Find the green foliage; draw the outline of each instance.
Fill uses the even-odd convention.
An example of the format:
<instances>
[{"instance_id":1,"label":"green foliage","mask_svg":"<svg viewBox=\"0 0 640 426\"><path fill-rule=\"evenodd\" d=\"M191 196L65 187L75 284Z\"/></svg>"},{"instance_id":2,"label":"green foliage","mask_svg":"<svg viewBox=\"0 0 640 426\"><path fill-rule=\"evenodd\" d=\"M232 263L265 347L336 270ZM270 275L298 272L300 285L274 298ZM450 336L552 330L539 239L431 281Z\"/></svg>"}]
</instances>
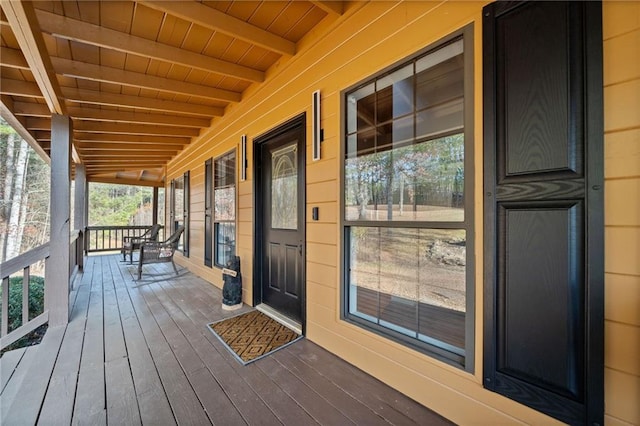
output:
<instances>
[{"instance_id":1,"label":"green foliage","mask_svg":"<svg viewBox=\"0 0 640 426\"><path fill-rule=\"evenodd\" d=\"M8 318L9 331L14 330L22 325L22 290L23 276L11 277L9 281L9 297ZM29 284L29 318L30 320L38 316L44 311L44 278L37 276L31 276ZM0 295L3 293L0 288Z\"/></svg>"},{"instance_id":2,"label":"green foliage","mask_svg":"<svg viewBox=\"0 0 640 426\"><path fill-rule=\"evenodd\" d=\"M152 196L152 189L147 187L130 186L110 184L91 184L89 192L89 226L122 226L132 224L134 216L141 210L151 208Z\"/></svg>"}]
</instances>

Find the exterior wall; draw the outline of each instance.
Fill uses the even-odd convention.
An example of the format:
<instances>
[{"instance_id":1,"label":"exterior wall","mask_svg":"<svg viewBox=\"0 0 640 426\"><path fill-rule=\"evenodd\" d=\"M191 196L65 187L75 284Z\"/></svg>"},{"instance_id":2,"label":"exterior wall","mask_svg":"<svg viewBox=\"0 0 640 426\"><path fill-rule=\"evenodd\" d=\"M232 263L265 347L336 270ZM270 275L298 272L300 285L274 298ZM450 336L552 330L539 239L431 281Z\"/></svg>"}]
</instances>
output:
<instances>
[{"instance_id":1,"label":"exterior wall","mask_svg":"<svg viewBox=\"0 0 640 426\"><path fill-rule=\"evenodd\" d=\"M239 105L230 107L224 119L215 119L211 127L168 165L167 182L191 169L190 258L177 257L177 262L221 288L221 269L204 267L204 162L236 147L238 158L241 134L247 134L247 182L237 182L237 254L242 258L243 296L246 304L252 301L253 225L253 139L302 112L307 111L307 135L311 134L311 93L319 88L322 92L322 125L325 137L322 147L322 161L311 162L310 136L307 141L307 158L306 329L308 338L455 422L465 424L543 423L554 424L555 420L497 394L484 390L482 386L482 164L482 7L486 2L373 2L365 4L348 3L344 15L337 19L329 18L298 44L298 54L281 69L277 62L267 74L267 81L258 87L250 88ZM340 91L356 83L470 23L474 23L475 77L475 254L476 319L475 374L470 374L340 320L340 207L340 146L341 140ZM606 408L608 424L640 423L639 405L640 397L640 265L640 159L640 74L638 56L640 41L640 3L606 3L604 7L606 167L606 319ZM319 222L310 221L312 206L319 206Z\"/></svg>"},{"instance_id":2,"label":"exterior wall","mask_svg":"<svg viewBox=\"0 0 640 426\"><path fill-rule=\"evenodd\" d=\"M606 423L611 425L640 424L640 2L606 2L603 9L605 134L605 332L605 399Z\"/></svg>"}]
</instances>

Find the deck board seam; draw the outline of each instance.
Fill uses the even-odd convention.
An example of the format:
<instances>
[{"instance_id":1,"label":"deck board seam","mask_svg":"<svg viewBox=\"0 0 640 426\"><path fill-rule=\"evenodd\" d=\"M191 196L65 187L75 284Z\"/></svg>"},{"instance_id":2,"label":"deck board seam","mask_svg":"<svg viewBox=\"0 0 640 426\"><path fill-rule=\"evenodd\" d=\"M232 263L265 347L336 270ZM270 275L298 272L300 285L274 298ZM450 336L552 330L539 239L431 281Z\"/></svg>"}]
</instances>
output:
<instances>
[{"instance_id":1,"label":"deck board seam","mask_svg":"<svg viewBox=\"0 0 640 426\"><path fill-rule=\"evenodd\" d=\"M82 283L82 281L78 281L78 285L75 291L75 297L72 305L70 322L66 326L65 334L62 340L59 354L61 354L66 350L68 346L74 344L73 340L79 338L80 342L75 344L79 346L79 353L70 355L77 358L57 359L53 369L49 384L42 402L38 416L38 422L46 409L49 409L48 402L53 397L51 415L64 416L67 414L70 422L73 417L73 409L77 392L77 385L79 377L79 368L84 342L90 295L89 291ZM72 376L73 384L73 394L68 413L64 413L60 405L61 401L55 401L59 394L60 389L52 389L58 391L51 393L52 386L64 387L67 382L65 379L65 372L59 370L64 368L66 362L72 362L69 376ZM57 383L58 376L61 376L62 383ZM85 279L83 274L81 279ZM75 359L77 359L77 364L75 364ZM51 417L46 417L51 420Z\"/></svg>"},{"instance_id":2,"label":"deck board seam","mask_svg":"<svg viewBox=\"0 0 640 426\"><path fill-rule=\"evenodd\" d=\"M88 273L87 268L91 273L91 281L87 283L89 296L87 310L87 316L84 328L83 344L81 348L80 361L78 368L78 375L76 383L76 391L74 398L71 420L72 424L90 421L97 422L95 418L79 420L78 412L83 401L78 397L83 387L87 385L91 385L91 380L95 378L95 374L91 369L92 362L97 360L90 358L98 354L94 353L94 347L88 347L92 342L92 333L100 333L99 342L104 346L103 329L104 320L103 315L104 309L102 289L102 267L97 257L89 257L85 265L85 273ZM91 413L96 416L104 415L104 422L106 425L106 391L104 383L104 358L103 349L100 349L100 366L96 369L101 372L101 377L98 377L99 384L102 385L102 397L101 406L98 412ZM91 403L88 408L92 408ZM86 415L86 413L81 413L81 415Z\"/></svg>"},{"instance_id":3,"label":"deck board seam","mask_svg":"<svg viewBox=\"0 0 640 426\"><path fill-rule=\"evenodd\" d=\"M152 354L147 336L145 335L138 312L136 309L127 285L125 277L119 263L116 263L116 269L122 282L122 296L125 297L130 305L132 313L135 317L135 321L139 330L144 343L143 345L146 350L145 352L151 361L155 375L161 388L174 422L176 424L178 423L176 413L172 405L169 400L167 389L163 381L157 364ZM139 408L142 420L142 409L138 403ZM125 341L127 338L127 334L125 331ZM131 365L130 365L133 377L133 369ZM136 389L136 395L138 395L137 388ZM134 376L134 385L136 381Z\"/></svg>"},{"instance_id":4,"label":"deck board seam","mask_svg":"<svg viewBox=\"0 0 640 426\"><path fill-rule=\"evenodd\" d=\"M154 285L159 285L159 282L150 283L147 288L157 300L158 304L167 312L172 319L174 324L181 334L191 347L194 353L199 358L203 365L223 392L229 401L236 410L246 424L250 424L249 423L242 413L238 406L233 402L225 388L220 382L214 373L207 367L206 363L198 353L197 349L193 345L191 341L184 331L176 321L173 315L169 312L167 307L162 302L153 288ZM185 317L188 317L180 307L176 306ZM142 292L144 293L146 301L149 293ZM195 388L196 396L198 393ZM174 304L176 303L172 300Z\"/></svg>"},{"instance_id":5,"label":"deck board seam","mask_svg":"<svg viewBox=\"0 0 640 426\"><path fill-rule=\"evenodd\" d=\"M292 368L285 363L281 358L291 357L306 366L300 359L291 353L291 351L282 351L282 352L274 354L273 359L281 365L281 366L289 371L302 382L306 384L309 380L305 379L304 375L299 372L298 373L296 368ZM351 399L360 409L360 406L371 413L375 417L383 421L387 424L391 424L388 420L381 416L359 400L348 393L345 392L345 396ZM322 398L357 425L359 419L351 417L348 409L343 409L335 405L336 404L325 397L325 396L312 387L308 385L314 391ZM314 370L315 373L329 384L337 389L340 389L334 382L327 379Z\"/></svg>"},{"instance_id":6,"label":"deck board seam","mask_svg":"<svg viewBox=\"0 0 640 426\"><path fill-rule=\"evenodd\" d=\"M23 381L16 392L16 396L21 395L29 395L29 397L37 397L33 402L33 404L29 404L30 407L37 407L37 412L33 414L34 410L30 408L29 413L34 419L34 423L37 422L44 399L48 390L52 374L59 355L60 350L66 331L66 326L56 327L57 331L61 331L62 335L58 338L57 336L53 337L49 336L50 339L57 339L53 343L56 352L50 367L47 364L45 370L39 369L42 373L42 377L40 378L45 385L40 386L34 382L33 377L31 377L31 381ZM6 412L6 417L10 420L6 420L3 415L3 423L12 424L11 418L17 421L19 419L23 420L24 413L16 417L15 410L25 409L25 404L21 404L23 400L18 400L14 399ZM43 342L38 345L34 360L38 359L38 356L43 353L43 349L44 337ZM47 333L51 332L53 330L48 330ZM42 367L41 362L38 367ZM15 405L20 402L20 406ZM31 389L35 386L37 389ZM27 380L30 376L25 377ZM38 395L34 394L38 391ZM49 339L46 343L49 344Z\"/></svg>"},{"instance_id":7,"label":"deck board seam","mask_svg":"<svg viewBox=\"0 0 640 426\"><path fill-rule=\"evenodd\" d=\"M191 314L187 316L193 324L207 340L209 340L218 352L225 355L225 358L235 371L244 370L253 368L259 370L263 376L282 392L282 394L288 398L305 413L307 414L308 419L318 423L316 419L307 412L301 404L296 400L286 393L281 387L258 368L254 366L239 366L235 360L230 357L226 348L218 347L219 343L217 339L207 330L203 327L197 327L198 324L203 324L207 322L205 315L202 309L198 308L195 312L202 317L202 321L196 321ZM173 291L169 291L165 287L165 291L175 302L175 298L170 295L176 293L181 296L186 287L177 285L178 282L188 277L186 276L180 280L165 281L158 284L161 286L169 286L173 288ZM276 411L272 409L268 401L262 397L261 393L256 390L252 383L243 376L243 380L256 394L259 399L263 401L279 421L284 423L283 419ZM195 299L195 304L201 307L204 302L203 297L211 297L210 294L203 289L204 285L199 285L188 289L199 292L202 296ZM217 300L219 305L222 300Z\"/></svg>"},{"instance_id":8,"label":"deck board seam","mask_svg":"<svg viewBox=\"0 0 640 426\"><path fill-rule=\"evenodd\" d=\"M184 297L181 304L174 295L183 296L185 294L174 285L177 282L188 278L190 275L186 275L170 281L167 280L154 283L155 286L159 286L168 299L180 309L185 319L189 321L187 326L202 342L207 341L210 346L210 350L216 351L220 358L233 368L235 360L228 358L226 350L220 351L209 339L210 334L205 328L206 321L199 322L194 320L193 315L185 311L181 305L185 303ZM251 423L247 417L243 414L243 409L237 405L231 396L227 386L219 377L219 373L212 370L205 360L204 361L213 377L217 382L227 397L247 423ZM271 409L269 405L254 389L243 377L240 377L244 383L265 406L271 412L274 417L280 421L279 416ZM189 289L200 294L206 298L211 298L210 294L203 293L200 291L203 284L197 284ZM202 297L197 297L192 300L193 304L200 306L203 302ZM205 318L204 314L200 308L196 309L191 308L197 315L201 315ZM189 339L186 332L183 328L183 334ZM163 287L167 285L170 289ZM196 352L199 350L194 347ZM201 359L203 355L199 355Z\"/></svg>"},{"instance_id":9,"label":"deck board seam","mask_svg":"<svg viewBox=\"0 0 640 426\"><path fill-rule=\"evenodd\" d=\"M113 296L118 314L118 323L120 327L121 334L124 351L126 355L126 360L127 370L131 379L131 383L133 387L133 394L136 396L135 401L135 405L137 410L139 423L142 424L142 418L139 401L137 397L138 393L136 389L136 382L134 378L133 370L131 364L131 360L130 353L126 338L122 315L122 311L117 293L116 282L114 275L113 262L109 260L108 265L111 278L111 283L113 286ZM107 419L109 418L109 414L107 410Z\"/></svg>"},{"instance_id":10,"label":"deck board seam","mask_svg":"<svg viewBox=\"0 0 640 426\"><path fill-rule=\"evenodd\" d=\"M127 288L130 296L134 293L138 295L140 305L133 303L137 313L141 309L145 309L150 313L149 321L152 321L154 325L153 327L157 329L163 339L165 344L171 353L173 360L175 360L191 391L196 397L200 406L205 414L205 418L210 421L209 417L197 394L188 378L186 373L181 364L172 346L167 339L162 327L159 323L156 315L153 311L148 301L144 296L144 292L142 291L140 286L130 289L128 285ZM154 354L153 348L149 347L153 358L155 362L157 356L161 354ZM178 416L176 416L176 420L178 421ZM172 409L174 408L172 403Z\"/></svg>"},{"instance_id":11,"label":"deck board seam","mask_svg":"<svg viewBox=\"0 0 640 426\"><path fill-rule=\"evenodd\" d=\"M230 356L227 349L222 346L218 347L219 342L206 328L201 326L200 335L211 344L212 350L217 351L220 356L228 363L235 372L243 368L256 369L256 366L242 366L236 365L237 361ZM253 385L242 375L242 379L245 383L280 422L285 424L281 416L271 408L269 402L262 397L261 393L257 391ZM172 280L161 283L172 288L172 291L167 291L167 294L174 292L182 295L185 287L179 287L175 285L178 280ZM202 324L208 323L205 312L200 307L203 302L202 298L197 298L195 303L198 307L195 311L197 315L202 316ZM192 289L198 292L204 297L211 297L200 285ZM194 327L200 328L196 326L201 322L196 322L192 316L185 313L188 319L190 319ZM229 396L229 391L226 390L224 384L216 377L225 393ZM229 397L231 401L242 415L241 410L233 400ZM304 411L303 407L299 405L297 401L292 400L298 407ZM280 388L275 382L271 381L274 385ZM309 419L314 420L313 417L309 416ZM214 378L216 373L212 371ZM283 392L283 395L290 396ZM174 301L176 300L169 295ZM268 380L270 380L265 374Z\"/></svg>"},{"instance_id":12,"label":"deck board seam","mask_svg":"<svg viewBox=\"0 0 640 426\"><path fill-rule=\"evenodd\" d=\"M193 320L192 315L190 315L181 308L186 318L190 320L194 328L194 332L198 332L200 338L202 338L211 345L211 350L216 351L221 358L235 371L238 371L234 367L232 363L229 363L229 359L224 356L227 353L223 353L216 347L212 343L208 338L210 333L202 327L201 331L197 325L199 323ZM242 410L233 399L230 394L230 390L228 390L223 381L219 379L217 371L212 371L210 367L207 367L216 381L220 386L227 397L247 424L250 424L247 418L243 415ZM170 294L173 293L183 294L178 288L173 285L174 280L171 282L166 281L159 284L167 294L170 299L176 304L179 302ZM241 377L246 386L247 386L252 390L255 395L271 412L282 424L280 417L269 407L269 405L253 387L250 383L246 381L244 377ZM196 311L198 315L205 315L199 308ZM161 285L163 285L172 287L172 290L168 290ZM196 303L199 305L200 300L196 298Z\"/></svg>"},{"instance_id":13,"label":"deck board seam","mask_svg":"<svg viewBox=\"0 0 640 426\"><path fill-rule=\"evenodd\" d=\"M185 366L181 363L180 358L169 341L162 327L158 321L158 317L154 312L144 292L141 292L142 296L158 327L178 364L180 367L191 389L196 396L200 405L205 412L208 420L213 424L213 423L208 412L204 406L202 400L198 395L197 391L194 388L193 384L189 377L190 373L185 370Z\"/></svg>"},{"instance_id":14,"label":"deck board seam","mask_svg":"<svg viewBox=\"0 0 640 426\"><path fill-rule=\"evenodd\" d=\"M50 347L58 346L57 352L44 357L45 350L24 350L20 363L37 396L29 398L17 393L13 376L1 393L3 407L10 393L16 392L15 414L36 411L39 422L70 417L72 423L107 424L121 418L133 418L132 423L185 423L226 425L267 424L303 425L314 424L367 424L383 426L390 424L443 424L447 421L430 410L306 339L248 366L241 366L205 325L209 322L238 314L222 311L220 288L187 271L177 276L165 265L148 265L144 282L133 281L134 267L117 263L117 256L88 257L73 296L71 321L68 326L47 337ZM41 376L31 377L41 359L53 360L46 384ZM108 393L123 387L133 401L108 400ZM130 407L129 417L112 411L116 406ZM58 400L64 408L59 415L50 416ZM107 372L107 360L120 364ZM75 347L80 348L77 357L70 356ZM21 393L26 389L23 383L19 387ZM105 347L114 342L114 348Z\"/></svg>"}]
</instances>

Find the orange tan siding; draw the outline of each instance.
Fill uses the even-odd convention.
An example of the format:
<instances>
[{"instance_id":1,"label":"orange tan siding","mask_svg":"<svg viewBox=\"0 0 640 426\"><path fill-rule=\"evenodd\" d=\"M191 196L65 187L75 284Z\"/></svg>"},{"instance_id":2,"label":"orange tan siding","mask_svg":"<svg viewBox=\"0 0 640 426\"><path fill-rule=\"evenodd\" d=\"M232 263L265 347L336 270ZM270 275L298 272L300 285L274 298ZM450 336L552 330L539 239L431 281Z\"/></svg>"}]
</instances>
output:
<instances>
[{"instance_id":1,"label":"orange tan siding","mask_svg":"<svg viewBox=\"0 0 640 426\"><path fill-rule=\"evenodd\" d=\"M640 2L606 2L603 9L605 133L605 315L605 399L606 425L640 424Z\"/></svg>"},{"instance_id":2,"label":"orange tan siding","mask_svg":"<svg viewBox=\"0 0 640 426\"><path fill-rule=\"evenodd\" d=\"M204 162L236 147L238 156L241 135L247 134L247 182L237 182L237 253L242 259L244 302L252 303L253 218L253 139L303 112L307 112L307 136L310 132L311 93L318 89L322 91L322 125L325 135L320 162L311 162L310 137L307 142L306 195L307 238L306 247L306 329L308 338L455 422L463 424L557 424L554 419L487 390L482 387L482 240L482 7L487 2L353 2L346 5L344 14L338 18L329 17L298 43L296 55L283 66L277 62L267 73L267 80L262 86L249 88L240 104L230 107L224 119L214 119L210 128L169 164L167 181L191 169L191 256L187 259L178 257L177 261L221 288L221 270L204 266L203 253ZM340 151L341 136L340 91L407 57L470 23L474 24L475 74L475 249L476 325L475 374L470 374L341 320L340 315ZM638 362L640 355L640 180L640 78L638 52L640 3L606 3L604 7L606 165L606 289L607 299L606 388L607 420L609 424L640 423L640 374ZM311 221L311 208L318 206L319 221Z\"/></svg>"}]
</instances>

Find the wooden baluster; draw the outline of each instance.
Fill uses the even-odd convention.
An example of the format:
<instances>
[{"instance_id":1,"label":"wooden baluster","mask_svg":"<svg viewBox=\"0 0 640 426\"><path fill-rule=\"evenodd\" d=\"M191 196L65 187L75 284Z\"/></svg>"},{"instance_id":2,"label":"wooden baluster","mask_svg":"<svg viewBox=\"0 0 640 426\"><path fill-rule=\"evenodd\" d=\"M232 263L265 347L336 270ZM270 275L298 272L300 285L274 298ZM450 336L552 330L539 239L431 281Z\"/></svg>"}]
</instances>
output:
<instances>
[{"instance_id":1,"label":"wooden baluster","mask_svg":"<svg viewBox=\"0 0 640 426\"><path fill-rule=\"evenodd\" d=\"M22 295L22 325L26 325L29 320L29 292L30 270L30 266L28 266L23 269Z\"/></svg>"},{"instance_id":2,"label":"wooden baluster","mask_svg":"<svg viewBox=\"0 0 640 426\"><path fill-rule=\"evenodd\" d=\"M8 313L9 291L9 277L5 277L2 281L2 316L1 320L2 322L0 330L0 337L5 336L8 332Z\"/></svg>"}]
</instances>

